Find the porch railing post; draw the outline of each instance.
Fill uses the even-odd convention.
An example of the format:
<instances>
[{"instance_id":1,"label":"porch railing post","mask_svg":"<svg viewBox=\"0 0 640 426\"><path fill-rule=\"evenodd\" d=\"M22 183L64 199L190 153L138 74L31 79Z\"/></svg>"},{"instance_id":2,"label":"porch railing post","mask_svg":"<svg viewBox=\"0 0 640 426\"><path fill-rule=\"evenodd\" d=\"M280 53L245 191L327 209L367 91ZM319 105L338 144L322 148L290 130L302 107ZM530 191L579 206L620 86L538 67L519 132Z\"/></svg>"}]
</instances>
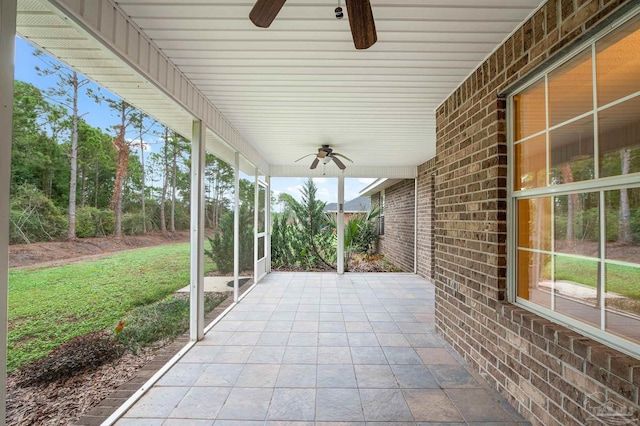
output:
<instances>
[{"instance_id":1,"label":"porch railing post","mask_svg":"<svg viewBox=\"0 0 640 426\"><path fill-rule=\"evenodd\" d=\"M240 163L240 155L237 151L235 154L234 175L234 288L233 292L234 296L234 302L237 302L239 297L239 273L240 251L239 231L240 227L240 208L239 195L240 187L239 183Z\"/></svg>"},{"instance_id":2,"label":"porch railing post","mask_svg":"<svg viewBox=\"0 0 640 426\"><path fill-rule=\"evenodd\" d=\"M10 194L13 97L14 63L14 53L16 26L17 4L16 0L0 0L0 157L0 319L0 395L2 402L0 406L0 419L6 419L6 377L8 314L8 262Z\"/></svg>"},{"instance_id":3,"label":"porch railing post","mask_svg":"<svg viewBox=\"0 0 640 426\"><path fill-rule=\"evenodd\" d=\"M344 249L345 251L344 242L344 171L338 178L338 190L337 213L337 274L343 274L345 269L344 260Z\"/></svg>"},{"instance_id":4,"label":"porch railing post","mask_svg":"<svg viewBox=\"0 0 640 426\"><path fill-rule=\"evenodd\" d=\"M205 211L204 174L206 155L206 129L201 120L193 121L191 151L191 212L190 225L191 231L190 240L191 244L190 261L190 338L193 342L203 339L204 321L204 216Z\"/></svg>"}]
</instances>

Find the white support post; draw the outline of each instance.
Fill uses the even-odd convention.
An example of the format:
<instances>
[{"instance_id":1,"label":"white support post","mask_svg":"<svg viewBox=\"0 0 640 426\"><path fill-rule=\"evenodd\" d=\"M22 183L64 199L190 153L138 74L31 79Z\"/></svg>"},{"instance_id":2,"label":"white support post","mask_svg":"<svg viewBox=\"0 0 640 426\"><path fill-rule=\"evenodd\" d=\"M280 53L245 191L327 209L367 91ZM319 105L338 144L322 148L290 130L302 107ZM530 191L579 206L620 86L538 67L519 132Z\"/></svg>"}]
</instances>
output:
<instances>
[{"instance_id":1,"label":"white support post","mask_svg":"<svg viewBox=\"0 0 640 426\"><path fill-rule=\"evenodd\" d=\"M269 273L271 272L271 195L270 176L265 176L267 187L265 204L266 202L265 235L265 243L266 265L266 272Z\"/></svg>"},{"instance_id":2,"label":"white support post","mask_svg":"<svg viewBox=\"0 0 640 426\"><path fill-rule=\"evenodd\" d=\"M233 292L234 296L234 302L238 302L239 298L238 292L239 286L239 277L240 247L239 235L240 223L240 208L239 195L240 187L239 183L240 163L240 155L237 151L235 154L234 175L234 288Z\"/></svg>"},{"instance_id":3,"label":"white support post","mask_svg":"<svg viewBox=\"0 0 640 426\"><path fill-rule=\"evenodd\" d=\"M259 278L258 261L258 218L260 213L258 208L259 200L259 169L255 167L254 176L254 223L253 227L254 231L253 233L254 245L253 244L254 250L254 282L257 282Z\"/></svg>"},{"instance_id":4,"label":"white support post","mask_svg":"<svg viewBox=\"0 0 640 426\"><path fill-rule=\"evenodd\" d=\"M13 97L15 33L16 29L17 0L0 0L0 323L0 395L2 402L0 406L0 423L3 423L6 416L6 376L8 320L8 266L10 184L11 176L11 160Z\"/></svg>"},{"instance_id":5,"label":"white support post","mask_svg":"<svg viewBox=\"0 0 640 426\"><path fill-rule=\"evenodd\" d=\"M338 178L337 224L337 274L343 274L345 269L344 260L344 185L344 171Z\"/></svg>"},{"instance_id":6,"label":"white support post","mask_svg":"<svg viewBox=\"0 0 640 426\"><path fill-rule=\"evenodd\" d=\"M417 266L418 259L417 253L418 247L417 249L418 237L418 178L415 178L414 183L414 269L413 273L417 275L417 271L418 265Z\"/></svg>"},{"instance_id":7,"label":"white support post","mask_svg":"<svg viewBox=\"0 0 640 426\"><path fill-rule=\"evenodd\" d=\"M200 341L204 335L204 218L205 211L204 174L206 155L206 139L205 126L201 120L193 121L191 151L191 198L190 225L191 231L190 240L191 244L190 263L190 341Z\"/></svg>"}]
</instances>

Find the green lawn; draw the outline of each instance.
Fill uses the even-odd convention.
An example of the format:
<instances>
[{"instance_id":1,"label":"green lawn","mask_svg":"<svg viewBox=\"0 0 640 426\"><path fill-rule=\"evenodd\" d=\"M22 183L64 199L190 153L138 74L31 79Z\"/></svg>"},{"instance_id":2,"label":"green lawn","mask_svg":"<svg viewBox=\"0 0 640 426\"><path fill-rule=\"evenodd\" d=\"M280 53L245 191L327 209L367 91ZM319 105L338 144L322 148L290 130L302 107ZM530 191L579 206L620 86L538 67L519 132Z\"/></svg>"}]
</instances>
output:
<instances>
[{"instance_id":1,"label":"green lawn","mask_svg":"<svg viewBox=\"0 0 640 426\"><path fill-rule=\"evenodd\" d=\"M598 262L561 256L557 256L555 262L555 279L569 281L593 287L597 287L598 269ZM626 297L640 300L640 267L634 267L608 264L606 272L606 291L620 294Z\"/></svg>"},{"instance_id":2,"label":"green lawn","mask_svg":"<svg viewBox=\"0 0 640 426\"><path fill-rule=\"evenodd\" d=\"M93 261L45 269L33 268L9 271L9 306L8 369L12 371L27 362L44 356L54 348L76 336L113 327L134 307L148 304L161 299L189 283L189 242L121 252ZM206 269L211 271L212 265L208 262Z\"/></svg>"}]
</instances>

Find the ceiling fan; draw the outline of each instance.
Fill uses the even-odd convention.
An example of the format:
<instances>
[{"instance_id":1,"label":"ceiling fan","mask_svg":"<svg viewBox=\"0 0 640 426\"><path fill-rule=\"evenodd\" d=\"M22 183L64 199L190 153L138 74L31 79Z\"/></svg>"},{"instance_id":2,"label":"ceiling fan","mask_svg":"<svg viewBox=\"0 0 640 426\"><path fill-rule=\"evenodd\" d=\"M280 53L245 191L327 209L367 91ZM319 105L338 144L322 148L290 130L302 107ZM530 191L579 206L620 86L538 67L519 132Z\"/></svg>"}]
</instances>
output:
<instances>
[{"instance_id":1,"label":"ceiling fan","mask_svg":"<svg viewBox=\"0 0 640 426\"><path fill-rule=\"evenodd\" d=\"M322 147L318 148L318 152L309 154L299 158L296 162L301 160L307 157L315 155L316 157L311 164L310 169L315 169L318 165L322 159L323 164L326 164L333 160L340 170L344 170L346 167L342 161L337 157L341 157L353 163L353 161L344 155L332 151L334 150L328 146L330 145L322 145Z\"/></svg>"},{"instance_id":2,"label":"ceiling fan","mask_svg":"<svg viewBox=\"0 0 640 426\"><path fill-rule=\"evenodd\" d=\"M377 40L377 36L374 19L370 3L370 0L346 0L346 4L352 35L356 49L366 49L372 46ZM286 0L257 0L249 15L250 19L256 26L264 28L269 27L276 17L283 6ZM343 16L341 6L335 9L336 18L340 19Z\"/></svg>"}]
</instances>

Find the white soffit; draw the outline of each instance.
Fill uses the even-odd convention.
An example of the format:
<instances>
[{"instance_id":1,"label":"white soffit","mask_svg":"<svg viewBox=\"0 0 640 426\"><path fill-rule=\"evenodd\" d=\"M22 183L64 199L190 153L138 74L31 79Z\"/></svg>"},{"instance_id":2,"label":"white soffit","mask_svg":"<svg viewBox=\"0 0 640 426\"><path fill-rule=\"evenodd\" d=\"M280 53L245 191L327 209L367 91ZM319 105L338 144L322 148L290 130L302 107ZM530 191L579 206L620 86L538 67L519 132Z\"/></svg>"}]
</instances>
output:
<instances>
[{"instance_id":1,"label":"white soffit","mask_svg":"<svg viewBox=\"0 0 640 426\"><path fill-rule=\"evenodd\" d=\"M143 32L152 45L160 51L217 110L249 145L268 163L271 176L318 175L308 169L311 157L295 164L297 159L326 143L356 161L347 165L347 175L391 177L415 177L415 167L435 155L435 108L526 18L539 7L541 0L371 0L379 41L367 51L358 51L353 47L347 17L340 22L332 16L337 1L289 0L269 29L255 28L248 18L254 0L192 0L185 2L166 0L121 0L114 2ZM98 64L109 66L96 42L76 39L66 28L31 22L26 27L19 16L20 34L28 28L32 40L48 39L50 51L103 84L168 124L172 122L174 112L165 111L166 121L140 103L153 105L160 93L138 93L141 77L121 76L117 70L94 77L90 71L98 71ZM97 0L57 0L82 8L95 7ZM337 167L326 168L327 175L338 175ZM19 0L21 6L35 1ZM74 58L64 59L73 52Z\"/></svg>"}]
</instances>

